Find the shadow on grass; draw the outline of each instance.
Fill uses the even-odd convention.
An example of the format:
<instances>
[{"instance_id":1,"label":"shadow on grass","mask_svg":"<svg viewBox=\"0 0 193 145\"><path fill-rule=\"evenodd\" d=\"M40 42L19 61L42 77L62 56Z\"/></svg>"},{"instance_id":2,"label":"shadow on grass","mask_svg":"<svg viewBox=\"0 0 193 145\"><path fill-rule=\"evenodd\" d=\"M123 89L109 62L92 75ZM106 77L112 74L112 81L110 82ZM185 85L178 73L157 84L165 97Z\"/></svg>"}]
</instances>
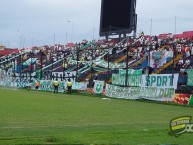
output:
<instances>
[{"instance_id":1,"label":"shadow on grass","mask_svg":"<svg viewBox=\"0 0 193 145\"><path fill-rule=\"evenodd\" d=\"M56 143L60 141L60 139L54 136L48 136L50 137L46 137L44 140L45 142L50 144L51 143Z\"/></svg>"}]
</instances>

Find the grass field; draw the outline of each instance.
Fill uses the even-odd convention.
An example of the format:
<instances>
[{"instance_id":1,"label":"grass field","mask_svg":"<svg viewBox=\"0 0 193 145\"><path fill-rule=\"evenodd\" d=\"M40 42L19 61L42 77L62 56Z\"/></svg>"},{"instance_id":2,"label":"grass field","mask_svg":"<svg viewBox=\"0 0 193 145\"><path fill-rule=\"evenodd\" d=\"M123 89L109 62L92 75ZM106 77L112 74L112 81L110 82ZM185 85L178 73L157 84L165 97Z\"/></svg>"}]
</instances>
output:
<instances>
[{"instance_id":1,"label":"grass field","mask_svg":"<svg viewBox=\"0 0 193 145\"><path fill-rule=\"evenodd\" d=\"M177 106L134 101L113 99L111 100L105 100L101 99L101 96L68 95L64 94L54 94L51 92L41 92L21 90L14 90L0 89L0 144L79 144L155 144L193 144L193 134L189 134L187 133L177 138L167 135L170 130L169 125L170 120L177 117L187 115L193 116L193 108Z\"/></svg>"}]
</instances>

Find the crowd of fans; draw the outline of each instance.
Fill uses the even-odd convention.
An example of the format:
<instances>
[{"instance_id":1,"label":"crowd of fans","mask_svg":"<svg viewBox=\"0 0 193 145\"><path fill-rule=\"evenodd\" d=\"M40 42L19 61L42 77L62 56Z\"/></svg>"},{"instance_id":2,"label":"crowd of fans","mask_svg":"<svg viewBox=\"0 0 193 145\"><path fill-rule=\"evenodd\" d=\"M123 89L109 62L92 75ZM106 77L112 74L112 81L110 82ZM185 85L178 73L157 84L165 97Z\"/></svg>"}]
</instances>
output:
<instances>
[{"instance_id":1,"label":"crowd of fans","mask_svg":"<svg viewBox=\"0 0 193 145\"><path fill-rule=\"evenodd\" d=\"M143 31L138 38L129 38L122 41L114 41L115 39L108 41L95 41L90 42L86 41L77 44L72 47L68 47L59 44L52 46L47 45L39 47L34 47L29 49L25 48L19 50L19 53L12 53L8 55L0 57L0 68L6 70L13 67L15 71L19 72L18 67L20 66L21 70L19 71L23 73L28 72L34 72L43 68L45 68L43 74L46 75L51 72L56 71L65 71L70 68L74 67L74 70L79 69L85 66L87 62L93 60L100 59L108 61L115 63L124 62L126 61L127 46L129 47L128 56L130 61L140 61L141 58L148 56L147 59L149 58L151 53L151 59L154 59L153 66L155 69L162 67L159 62L164 55L170 52L173 52L174 58L181 54L181 58L175 60L174 65L174 69L178 69L184 73L188 68L192 68L191 64L193 57L193 35L188 37L180 38L175 37L171 34L160 36L153 36L143 35ZM36 63L29 65L27 69L22 69L22 67L26 61L31 58L36 58ZM77 66L76 61L78 61L78 69ZM124 59L120 59L120 58L124 57ZM148 67L147 65L142 67ZM118 62L117 61L117 60L121 60Z\"/></svg>"}]
</instances>

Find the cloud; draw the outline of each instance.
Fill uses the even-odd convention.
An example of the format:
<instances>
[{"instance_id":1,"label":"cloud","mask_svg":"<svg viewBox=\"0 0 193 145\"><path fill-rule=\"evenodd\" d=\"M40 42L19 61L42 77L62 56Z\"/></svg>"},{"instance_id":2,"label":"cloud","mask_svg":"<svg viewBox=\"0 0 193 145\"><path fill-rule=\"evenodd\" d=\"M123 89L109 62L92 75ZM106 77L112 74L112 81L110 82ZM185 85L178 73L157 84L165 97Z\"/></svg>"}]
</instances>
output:
<instances>
[{"instance_id":1,"label":"cloud","mask_svg":"<svg viewBox=\"0 0 193 145\"><path fill-rule=\"evenodd\" d=\"M99 37L100 12L101 0L1 0L1 4L0 15L1 15L0 28L1 35L0 36L0 42L5 43L9 42L10 47L19 47L19 42L21 34L25 40L25 44L26 46L46 44L53 44L54 34L55 34L57 43L66 43L66 38L69 43L72 33L72 24L67 22L69 19L73 24L73 42L80 41L85 38L89 40L93 39L93 32L95 37ZM138 27L138 31L143 30L146 34L150 33L151 18L152 20L152 33L153 35L161 33L170 32L174 32L175 15L177 20L177 34L192 29L192 9L193 1L189 0L170 0L166 1L160 0L137 0ZM19 32L16 30L20 30Z\"/></svg>"}]
</instances>

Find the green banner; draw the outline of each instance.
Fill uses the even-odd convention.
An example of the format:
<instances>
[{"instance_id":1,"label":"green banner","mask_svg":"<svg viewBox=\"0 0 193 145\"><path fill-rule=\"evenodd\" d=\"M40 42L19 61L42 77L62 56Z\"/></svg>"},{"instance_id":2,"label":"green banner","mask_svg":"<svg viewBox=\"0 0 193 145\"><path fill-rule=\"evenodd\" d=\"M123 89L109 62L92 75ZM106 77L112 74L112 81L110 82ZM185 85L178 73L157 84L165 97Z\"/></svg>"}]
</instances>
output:
<instances>
[{"instance_id":1,"label":"green banner","mask_svg":"<svg viewBox=\"0 0 193 145\"><path fill-rule=\"evenodd\" d=\"M193 105L193 95L190 96L192 97L190 97L188 105Z\"/></svg>"},{"instance_id":2,"label":"green banner","mask_svg":"<svg viewBox=\"0 0 193 145\"><path fill-rule=\"evenodd\" d=\"M142 75L142 69L138 70L130 69L128 69L128 75ZM126 70L120 69L119 68L119 73L121 76L125 76L126 74Z\"/></svg>"},{"instance_id":3,"label":"green banner","mask_svg":"<svg viewBox=\"0 0 193 145\"><path fill-rule=\"evenodd\" d=\"M193 69L189 69L187 70L188 76L187 86L193 86Z\"/></svg>"},{"instance_id":4,"label":"green banner","mask_svg":"<svg viewBox=\"0 0 193 145\"><path fill-rule=\"evenodd\" d=\"M140 71L136 72L132 71L130 71L129 75L127 77L127 85L130 86L148 87L165 88L173 88L177 89L177 85L179 74L159 74L145 75L141 75ZM125 75L121 75L121 70L119 74L112 74L112 84L116 85L125 86Z\"/></svg>"},{"instance_id":5,"label":"green banner","mask_svg":"<svg viewBox=\"0 0 193 145\"><path fill-rule=\"evenodd\" d=\"M142 82L141 84L142 79L142 75L128 75L128 79L127 84L129 86L141 86ZM125 83L125 76L124 75L116 74L112 74L112 84L117 85L123 85L124 87Z\"/></svg>"}]
</instances>

